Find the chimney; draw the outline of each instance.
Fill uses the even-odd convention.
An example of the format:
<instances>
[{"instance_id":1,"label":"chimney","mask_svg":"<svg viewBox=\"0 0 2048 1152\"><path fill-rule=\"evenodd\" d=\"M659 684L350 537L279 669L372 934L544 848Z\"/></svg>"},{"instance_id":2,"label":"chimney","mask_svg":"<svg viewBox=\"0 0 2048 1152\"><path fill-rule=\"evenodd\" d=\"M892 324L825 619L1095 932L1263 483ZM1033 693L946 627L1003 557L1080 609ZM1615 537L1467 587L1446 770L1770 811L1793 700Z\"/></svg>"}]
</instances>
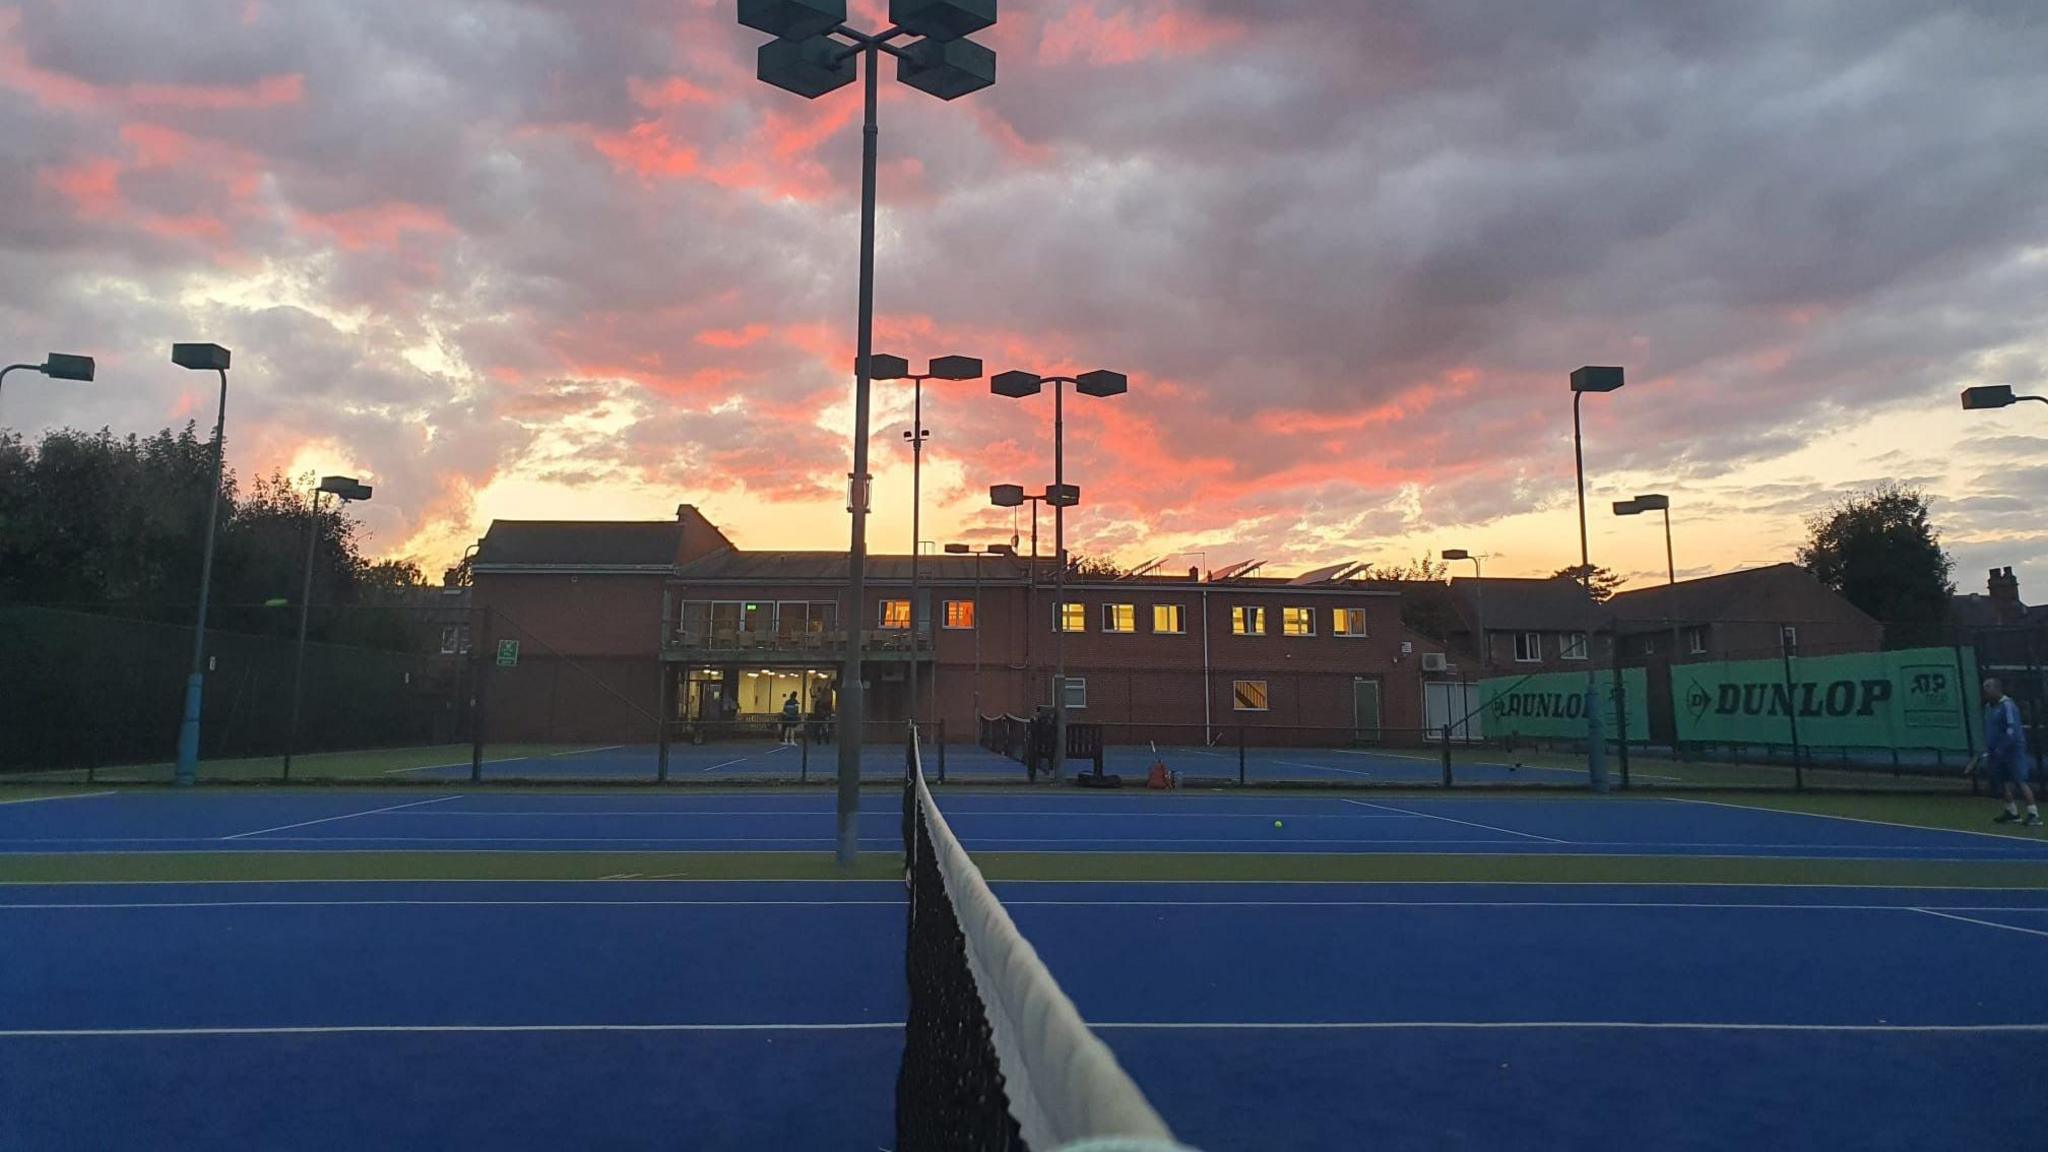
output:
<instances>
[{"instance_id":1,"label":"chimney","mask_svg":"<svg viewBox=\"0 0 2048 1152\"><path fill-rule=\"evenodd\" d=\"M2020 600L2017 580L2010 566L2004 568L1989 570L1988 593L2000 624L2017 624L2026 611Z\"/></svg>"},{"instance_id":2,"label":"chimney","mask_svg":"<svg viewBox=\"0 0 2048 1152\"><path fill-rule=\"evenodd\" d=\"M1191 566L1188 570L1188 579L1192 582L1200 582L1200 568L1197 566Z\"/></svg>"}]
</instances>

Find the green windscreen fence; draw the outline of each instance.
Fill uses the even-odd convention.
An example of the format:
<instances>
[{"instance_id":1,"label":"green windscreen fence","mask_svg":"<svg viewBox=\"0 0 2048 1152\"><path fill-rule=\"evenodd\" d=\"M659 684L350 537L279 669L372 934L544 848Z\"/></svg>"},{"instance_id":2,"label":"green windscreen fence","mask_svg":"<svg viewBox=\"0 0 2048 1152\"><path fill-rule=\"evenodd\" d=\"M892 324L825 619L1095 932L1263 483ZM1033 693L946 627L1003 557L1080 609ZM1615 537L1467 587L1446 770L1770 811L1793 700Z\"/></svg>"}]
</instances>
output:
<instances>
[{"instance_id":1,"label":"green windscreen fence","mask_svg":"<svg viewBox=\"0 0 2048 1152\"><path fill-rule=\"evenodd\" d=\"M1586 672L1565 672L1487 679L1479 684L1485 735L1490 738L1513 737L1551 740L1583 739L1588 732L1585 708ZM1604 736L1611 740L1624 731L1629 740L1643 741L1650 731L1646 672L1640 668L1628 668L1617 677L1610 669L1594 670L1595 694L1599 705ZM1617 708L1617 692L1623 699L1627 723L1625 731L1617 721L1624 712Z\"/></svg>"},{"instance_id":2,"label":"green windscreen fence","mask_svg":"<svg viewBox=\"0 0 2048 1152\"><path fill-rule=\"evenodd\" d=\"M1977 684L1976 657L1972 648L1941 647L1844 655L1683 664L1672 669L1677 738L1686 742L1939 750L1972 753L1976 742L1973 685Z\"/></svg>"}]
</instances>

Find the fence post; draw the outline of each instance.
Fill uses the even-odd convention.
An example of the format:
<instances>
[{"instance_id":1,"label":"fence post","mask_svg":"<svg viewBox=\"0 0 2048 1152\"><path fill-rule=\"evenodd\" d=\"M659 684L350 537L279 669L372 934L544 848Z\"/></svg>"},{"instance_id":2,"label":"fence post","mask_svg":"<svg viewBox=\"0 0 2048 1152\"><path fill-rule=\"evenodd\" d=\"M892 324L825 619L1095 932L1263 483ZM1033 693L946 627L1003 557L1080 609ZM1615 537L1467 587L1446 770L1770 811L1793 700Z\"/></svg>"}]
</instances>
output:
<instances>
[{"instance_id":1,"label":"fence post","mask_svg":"<svg viewBox=\"0 0 2048 1152\"><path fill-rule=\"evenodd\" d=\"M1246 738L1245 725L1239 723L1237 730L1239 781L1241 787L1247 783L1246 763Z\"/></svg>"},{"instance_id":2,"label":"fence post","mask_svg":"<svg viewBox=\"0 0 2048 1152\"><path fill-rule=\"evenodd\" d=\"M481 642L472 643L471 664L471 695L472 755L470 780L474 782L481 782L485 743L486 699L490 669L483 663L484 653L491 649L490 609L482 609Z\"/></svg>"},{"instance_id":3,"label":"fence post","mask_svg":"<svg viewBox=\"0 0 2048 1152\"><path fill-rule=\"evenodd\" d=\"M939 782L943 784L946 780L946 766L945 729L944 720L941 718L934 721L936 730L939 777Z\"/></svg>"},{"instance_id":4,"label":"fence post","mask_svg":"<svg viewBox=\"0 0 2048 1152\"><path fill-rule=\"evenodd\" d=\"M1803 767L1792 676L1792 651L1793 643L1788 636L1786 627L1781 621L1778 626L1783 668L1783 683L1785 691L1785 707L1791 741L1791 753L1794 771L1795 790L1804 791Z\"/></svg>"},{"instance_id":5,"label":"fence post","mask_svg":"<svg viewBox=\"0 0 2048 1152\"><path fill-rule=\"evenodd\" d=\"M1447 722L1442 728L1441 755L1441 766L1442 786L1447 789L1453 787L1453 757L1451 744L1452 736L1452 725Z\"/></svg>"},{"instance_id":6,"label":"fence post","mask_svg":"<svg viewBox=\"0 0 2048 1152\"><path fill-rule=\"evenodd\" d=\"M1616 742L1622 790L1630 788L1630 766L1628 744L1627 701L1623 671L1620 665L1620 638L1617 630L1614 645L1616 658L1611 668L1613 687L1613 697L1616 714Z\"/></svg>"}]
</instances>

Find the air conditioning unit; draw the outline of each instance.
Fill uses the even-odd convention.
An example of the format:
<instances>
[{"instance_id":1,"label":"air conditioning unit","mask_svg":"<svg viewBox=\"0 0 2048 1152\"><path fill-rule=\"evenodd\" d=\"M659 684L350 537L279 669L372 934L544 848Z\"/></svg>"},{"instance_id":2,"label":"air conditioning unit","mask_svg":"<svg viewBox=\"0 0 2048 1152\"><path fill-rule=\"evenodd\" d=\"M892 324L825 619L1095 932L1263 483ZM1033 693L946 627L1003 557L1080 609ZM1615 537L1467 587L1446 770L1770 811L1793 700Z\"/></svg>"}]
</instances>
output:
<instances>
[{"instance_id":1,"label":"air conditioning unit","mask_svg":"<svg viewBox=\"0 0 2048 1152\"><path fill-rule=\"evenodd\" d=\"M1421 666L1423 671L1428 672L1442 673L1448 671L1450 667L1446 654L1438 652L1424 652L1422 656Z\"/></svg>"}]
</instances>

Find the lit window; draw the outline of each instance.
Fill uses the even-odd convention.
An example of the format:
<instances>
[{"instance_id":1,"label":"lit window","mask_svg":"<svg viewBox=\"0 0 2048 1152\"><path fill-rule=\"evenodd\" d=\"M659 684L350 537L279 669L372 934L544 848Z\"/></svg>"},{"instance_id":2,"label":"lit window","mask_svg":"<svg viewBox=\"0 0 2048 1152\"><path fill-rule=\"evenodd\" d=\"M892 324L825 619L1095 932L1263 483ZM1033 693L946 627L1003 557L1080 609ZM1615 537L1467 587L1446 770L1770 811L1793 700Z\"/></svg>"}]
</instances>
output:
<instances>
[{"instance_id":1,"label":"lit window","mask_svg":"<svg viewBox=\"0 0 2048 1152\"><path fill-rule=\"evenodd\" d=\"M1515 635L1515 659L1519 662L1536 662L1542 660L1540 632L1522 632Z\"/></svg>"},{"instance_id":2,"label":"lit window","mask_svg":"<svg viewBox=\"0 0 2048 1152\"><path fill-rule=\"evenodd\" d=\"M879 605L879 628L886 630L908 630L911 625L911 608L909 600L882 600Z\"/></svg>"},{"instance_id":3,"label":"lit window","mask_svg":"<svg viewBox=\"0 0 2048 1152\"><path fill-rule=\"evenodd\" d=\"M1183 605L1177 604L1155 604L1152 609L1153 629L1154 634L1184 634L1186 629Z\"/></svg>"},{"instance_id":4,"label":"lit window","mask_svg":"<svg viewBox=\"0 0 2048 1152\"><path fill-rule=\"evenodd\" d=\"M1058 624L1059 631L1081 633L1086 630L1085 606L1077 602L1065 602L1060 605Z\"/></svg>"},{"instance_id":5,"label":"lit window","mask_svg":"<svg viewBox=\"0 0 2048 1152\"><path fill-rule=\"evenodd\" d=\"M1111 603L1102 605L1103 631L1113 633L1135 633L1135 606L1131 604L1120 604Z\"/></svg>"},{"instance_id":6,"label":"lit window","mask_svg":"<svg viewBox=\"0 0 2048 1152\"><path fill-rule=\"evenodd\" d=\"M947 600L944 604L944 625L945 629L962 630L974 629L976 623L975 614L975 603L971 600Z\"/></svg>"},{"instance_id":7,"label":"lit window","mask_svg":"<svg viewBox=\"0 0 2048 1152\"><path fill-rule=\"evenodd\" d=\"M1339 608L1333 610L1332 619L1333 634L1348 637L1364 637L1369 635L1366 610L1361 608Z\"/></svg>"},{"instance_id":8,"label":"lit window","mask_svg":"<svg viewBox=\"0 0 2048 1152\"><path fill-rule=\"evenodd\" d=\"M1583 632L1562 633L1560 657L1567 660L1587 660L1587 635Z\"/></svg>"},{"instance_id":9,"label":"lit window","mask_svg":"<svg viewBox=\"0 0 2048 1152\"><path fill-rule=\"evenodd\" d=\"M1313 610L1308 608L1282 607L1282 631L1285 636L1311 636L1315 634Z\"/></svg>"},{"instance_id":10,"label":"lit window","mask_svg":"<svg viewBox=\"0 0 2048 1152\"><path fill-rule=\"evenodd\" d=\"M1235 680L1233 684L1233 711L1267 711L1269 707L1268 680Z\"/></svg>"},{"instance_id":11,"label":"lit window","mask_svg":"<svg viewBox=\"0 0 2048 1152\"><path fill-rule=\"evenodd\" d=\"M1707 650L1706 640L1707 630L1705 626L1695 626L1687 629L1687 644L1689 654L1704 654Z\"/></svg>"},{"instance_id":12,"label":"lit window","mask_svg":"<svg viewBox=\"0 0 2048 1152\"><path fill-rule=\"evenodd\" d=\"M1263 635L1265 631L1265 609L1260 607L1234 606L1232 610L1232 632L1236 635Z\"/></svg>"}]
</instances>

